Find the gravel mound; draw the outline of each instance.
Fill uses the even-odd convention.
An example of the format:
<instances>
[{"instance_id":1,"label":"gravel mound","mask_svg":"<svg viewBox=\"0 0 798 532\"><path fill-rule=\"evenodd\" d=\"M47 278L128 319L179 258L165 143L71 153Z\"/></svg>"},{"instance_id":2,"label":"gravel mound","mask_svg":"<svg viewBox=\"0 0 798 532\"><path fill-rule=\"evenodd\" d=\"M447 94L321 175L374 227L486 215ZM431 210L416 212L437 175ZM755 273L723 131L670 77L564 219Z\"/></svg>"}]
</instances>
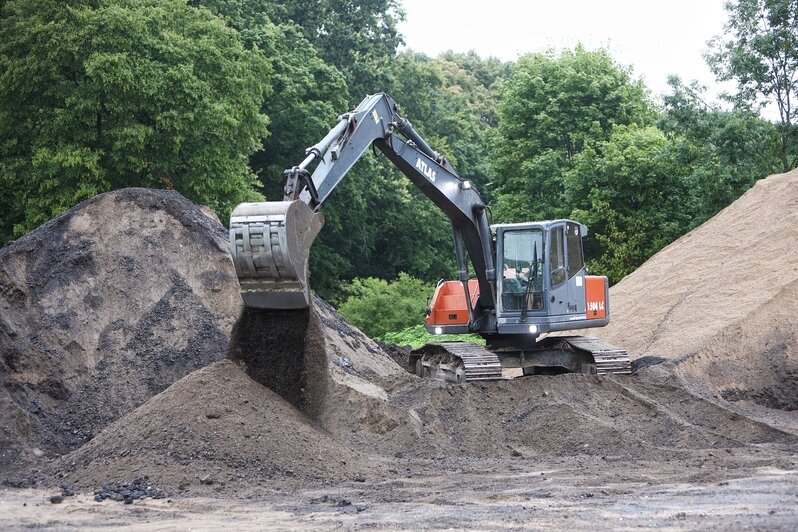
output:
<instances>
[{"instance_id":1,"label":"gravel mound","mask_svg":"<svg viewBox=\"0 0 798 532\"><path fill-rule=\"evenodd\" d=\"M645 369L651 373L673 371L682 385L709 398L734 402L743 411L761 416L780 415L780 425L796 428L798 420L794 413L798 407L798 170L764 178L734 203L698 228L669 245L611 289L612 323L595 334L613 343L626 347L634 357L659 357L666 362ZM764 409L782 409L782 414L767 413Z\"/></svg>"},{"instance_id":2,"label":"gravel mound","mask_svg":"<svg viewBox=\"0 0 798 532\"><path fill-rule=\"evenodd\" d=\"M224 357L230 330L242 306L237 291L235 273L226 248L226 233L218 222L174 191L127 189L100 195L87 201L0 250L0 472L22 463L59 455L76 448L114 421L190 372Z\"/></svg>"}]
</instances>

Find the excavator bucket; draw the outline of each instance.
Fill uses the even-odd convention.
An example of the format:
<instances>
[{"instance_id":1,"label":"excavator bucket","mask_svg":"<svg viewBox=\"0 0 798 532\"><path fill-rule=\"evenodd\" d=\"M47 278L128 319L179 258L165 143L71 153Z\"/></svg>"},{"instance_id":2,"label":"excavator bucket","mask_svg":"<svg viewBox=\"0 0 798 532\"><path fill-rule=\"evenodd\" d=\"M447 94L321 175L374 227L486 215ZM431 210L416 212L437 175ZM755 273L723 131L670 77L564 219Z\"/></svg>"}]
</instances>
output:
<instances>
[{"instance_id":1,"label":"excavator bucket","mask_svg":"<svg viewBox=\"0 0 798 532\"><path fill-rule=\"evenodd\" d=\"M310 248L323 224L323 216L315 212L303 201L280 201L282 202L241 203L231 213L229 236L230 249L239 280L242 298L247 307L270 309L299 309L308 307L310 303L310 292L308 282L308 261Z\"/></svg>"}]
</instances>

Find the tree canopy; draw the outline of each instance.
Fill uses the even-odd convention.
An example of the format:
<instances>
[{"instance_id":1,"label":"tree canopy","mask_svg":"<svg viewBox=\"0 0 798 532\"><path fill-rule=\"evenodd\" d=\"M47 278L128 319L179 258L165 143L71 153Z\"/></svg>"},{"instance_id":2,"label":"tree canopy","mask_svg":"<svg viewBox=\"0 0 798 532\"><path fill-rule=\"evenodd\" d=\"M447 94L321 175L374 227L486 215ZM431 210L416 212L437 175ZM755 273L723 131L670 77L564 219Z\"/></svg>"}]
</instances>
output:
<instances>
[{"instance_id":1,"label":"tree canopy","mask_svg":"<svg viewBox=\"0 0 798 532\"><path fill-rule=\"evenodd\" d=\"M732 110L722 110L719 105L706 103L706 89L695 82L686 85L676 76L670 78L672 93L664 97L664 108L657 122L658 127L675 144L670 153L678 163L677 169L684 174L689 186L690 196L682 207L693 214L692 227L700 224L728 205L760 178L780 170L779 139L777 127L746 107Z\"/></svg>"},{"instance_id":2,"label":"tree canopy","mask_svg":"<svg viewBox=\"0 0 798 532\"><path fill-rule=\"evenodd\" d=\"M684 202L688 195L686 183L672 153L672 145L661 131L652 126L615 126L608 140L587 147L575 157L573 168L566 175L566 203L572 206L571 217L585 223L592 233L585 246L590 270L609 276L615 283L632 271L649 257L683 233L687 229L692 214Z\"/></svg>"},{"instance_id":3,"label":"tree canopy","mask_svg":"<svg viewBox=\"0 0 798 532\"><path fill-rule=\"evenodd\" d=\"M481 191L498 223L569 217L589 225L586 253L591 270L618 281L663 246L722 209L763 176L796 166L796 67L798 63L797 0L739 0L727 2L728 23L724 35L713 40L707 60L720 79L738 81L731 109L707 101L704 87L672 77L670 93L656 102L629 66L617 63L606 49L574 48L528 54L511 63L452 50L433 57L400 48L401 0L141 0L42 0L0 2L0 243L20 235L95 193L128 186L169 187L215 210L225 222L232 206L244 200L282 199L285 169L295 165L337 120L370 93L388 92L425 140ZM455 273L451 227L446 217L381 154L368 152L322 206L327 222L311 252L311 286L328 300L380 326L373 334L417 339L429 284ZM770 101L781 117L774 123L762 117L760 105Z\"/></svg>"},{"instance_id":4,"label":"tree canopy","mask_svg":"<svg viewBox=\"0 0 798 532\"><path fill-rule=\"evenodd\" d=\"M724 35L716 37L709 43L713 49L707 56L708 64L719 79L725 81L733 80L737 82L738 91L734 99L738 105L774 103L779 115L780 156L783 172L798 165L798 152L796 148L798 101L798 0L738 0L726 2L725 7L729 16Z\"/></svg>"},{"instance_id":5,"label":"tree canopy","mask_svg":"<svg viewBox=\"0 0 798 532\"><path fill-rule=\"evenodd\" d=\"M98 193L125 186L173 187L189 198L223 212L242 200L257 198L257 180L247 161L266 133L267 117L260 112L260 104L271 89L269 64L261 55L245 51L238 34L208 12L194 10L180 0L110 1L13 1L3 2L0 23L0 141L0 173L4 188L14 196L5 198L7 210L0 231L4 239L21 234L80 201Z\"/></svg>"},{"instance_id":6,"label":"tree canopy","mask_svg":"<svg viewBox=\"0 0 798 532\"><path fill-rule=\"evenodd\" d=\"M607 140L616 125L649 125L655 120L651 104L642 81L632 79L630 69L617 65L605 50L589 51L578 45L574 50L526 55L520 58L513 68L511 78L504 84L499 111L499 122L495 146L494 168L496 183L494 213L500 221L552 218L560 216L570 211L563 201L565 171L572 167L574 157L589 145Z\"/></svg>"}]
</instances>

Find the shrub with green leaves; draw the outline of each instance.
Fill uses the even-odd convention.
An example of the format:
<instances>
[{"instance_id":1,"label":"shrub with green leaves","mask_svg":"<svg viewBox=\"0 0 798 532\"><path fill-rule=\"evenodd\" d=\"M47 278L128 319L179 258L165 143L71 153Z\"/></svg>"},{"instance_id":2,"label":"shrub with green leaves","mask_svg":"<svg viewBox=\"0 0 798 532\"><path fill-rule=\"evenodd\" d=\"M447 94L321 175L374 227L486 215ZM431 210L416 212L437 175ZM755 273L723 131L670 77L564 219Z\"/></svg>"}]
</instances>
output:
<instances>
[{"instance_id":1,"label":"shrub with green leaves","mask_svg":"<svg viewBox=\"0 0 798 532\"><path fill-rule=\"evenodd\" d=\"M485 340L477 335L473 334L461 335L435 335L427 332L424 325L416 325L402 330L387 333L376 339L382 342L402 346L409 346L414 349L421 347L425 344L439 342L452 342L457 341L468 342L481 345L485 345Z\"/></svg>"},{"instance_id":2,"label":"shrub with green leaves","mask_svg":"<svg viewBox=\"0 0 798 532\"><path fill-rule=\"evenodd\" d=\"M340 313L371 338L377 338L394 331L399 331L411 326L423 324L426 313L427 303L434 290L433 286L401 272L396 280L391 281L375 278L355 278L348 289L349 295L339 309Z\"/></svg>"}]
</instances>

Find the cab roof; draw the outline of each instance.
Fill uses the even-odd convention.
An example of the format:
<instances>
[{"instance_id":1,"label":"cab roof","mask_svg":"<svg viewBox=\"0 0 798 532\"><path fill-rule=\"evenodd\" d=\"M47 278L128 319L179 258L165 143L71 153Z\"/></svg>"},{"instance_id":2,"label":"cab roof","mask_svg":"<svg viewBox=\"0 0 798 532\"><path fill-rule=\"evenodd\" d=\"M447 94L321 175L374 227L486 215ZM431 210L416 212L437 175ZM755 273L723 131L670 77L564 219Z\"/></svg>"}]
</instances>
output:
<instances>
[{"instance_id":1,"label":"cab roof","mask_svg":"<svg viewBox=\"0 0 798 532\"><path fill-rule=\"evenodd\" d=\"M584 237L588 235L588 228L584 225L571 219L557 219L553 220L549 220L529 222L509 223L492 224L490 227L491 231L495 233L500 229L505 230L518 230L532 228L538 228L547 231L551 226L565 222L578 225L580 228L580 236Z\"/></svg>"}]
</instances>

